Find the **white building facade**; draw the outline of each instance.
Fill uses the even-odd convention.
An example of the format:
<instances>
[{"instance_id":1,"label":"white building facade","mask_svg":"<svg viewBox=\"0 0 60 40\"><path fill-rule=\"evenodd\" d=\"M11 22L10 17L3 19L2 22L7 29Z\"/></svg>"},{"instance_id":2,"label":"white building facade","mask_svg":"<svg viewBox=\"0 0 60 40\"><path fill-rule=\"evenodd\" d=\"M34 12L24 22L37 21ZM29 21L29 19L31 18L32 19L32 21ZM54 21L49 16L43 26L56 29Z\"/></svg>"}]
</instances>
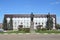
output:
<instances>
[{"instance_id":1,"label":"white building facade","mask_svg":"<svg viewBox=\"0 0 60 40\"><path fill-rule=\"evenodd\" d=\"M31 21L30 14L5 14L6 20L7 18L7 23L11 22L10 21L10 17L12 17L13 25L13 30L18 30L19 25L23 25L23 28L30 28L31 24ZM45 28L46 26L47 18L47 14L43 15L45 14L34 14L33 23L34 21L34 28L35 30L38 25L42 25L42 28ZM52 14L51 16L53 19L53 29L55 29L56 21L56 15Z\"/></svg>"}]
</instances>

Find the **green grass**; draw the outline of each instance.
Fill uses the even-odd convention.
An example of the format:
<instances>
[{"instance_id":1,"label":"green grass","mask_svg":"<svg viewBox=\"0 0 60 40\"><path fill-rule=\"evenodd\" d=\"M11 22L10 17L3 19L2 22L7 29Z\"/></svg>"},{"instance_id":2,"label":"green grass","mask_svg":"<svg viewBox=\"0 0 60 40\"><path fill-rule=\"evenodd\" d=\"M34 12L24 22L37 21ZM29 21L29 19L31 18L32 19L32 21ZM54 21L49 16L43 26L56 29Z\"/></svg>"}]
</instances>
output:
<instances>
[{"instance_id":1,"label":"green grass","mask_svg":"<svg viewBox=\"0 0 60 40\"><path fill-rule=\"evenodd\" d=\"M50 33L48 34L52 33L56 33L54 34L60 33L60 31L56 30L35 30L36 33ZM18 34L19 33L29 33L31 32L19 31L8 30L7 32L0 32L0 34L8 33L9 34L14 33Z\"/></svg>"},{"instance_id":2,"label":"green grass","mask_svg":"<svg viewBox=\"0 0 60 40\"><path fill-rule=\"evenodd\" d=\"M19 31L8 31L6 32L0 32L0 34L8 33L9 34L14 33L18 34L19 33L29 33L31 32Z\"/></svg>"},{"instance_id":3,"label":"green grass","mask_svg":"<svg viewBox=\"0 0 60 40\"><path fill-rule=\"evenodd\" d=\"M60 33L60 31L56 30L42 30L44 31L40 30L39 31L37 30L36 29L36 33Z\"/></svg>"}]
</instances>

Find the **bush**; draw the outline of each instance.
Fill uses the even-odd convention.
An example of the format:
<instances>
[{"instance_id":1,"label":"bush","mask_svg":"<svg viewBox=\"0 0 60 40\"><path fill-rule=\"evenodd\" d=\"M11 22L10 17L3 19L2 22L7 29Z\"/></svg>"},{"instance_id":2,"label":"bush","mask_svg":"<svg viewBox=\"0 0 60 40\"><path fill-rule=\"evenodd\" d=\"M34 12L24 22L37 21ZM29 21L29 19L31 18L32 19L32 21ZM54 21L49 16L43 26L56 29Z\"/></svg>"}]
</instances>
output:
<instances>
[{"instance_id":1,"label":"bush","mask_svg":"<svg viewBox=\"0 0 60 40\"><path fill-rule=\"evenodd\" d=\"M45 28L41 28L43 29L38 29L36 30L37 32L42 31L46 31L48 29Z\"/></svg>"},{"instance_id":2,"label":"bush","mask_svg":"<svg viewBox=\"0 0 60 40\"><path fill-rule=\"evenodd\" d=\"M23 28L22 30L25 32L29 33L30 32L30 28Z\"/></svg>"},{"instance_id":3,"label":"bush","mask_svg":"<svg viewBox=\"0 0 60 40\"><path fill-rule=\"evenodd\" d=\"M55 26L56 29L60 29L60 24L56 24L56 28Z\"/></svg>"},{"instance_id":4,"label":"bush","mask_svg":"<svg viewBox=\"0 0 60 40\"><path fill-rule=\"evenodd\" d=\"M38 33L41 29L37 29Z\"/></svg>"},{"instance_id":5,"label":"bush","mask_svg":"<svg viewBox=\"0 0 60 40\"><path fill-rule=\"evenodd\" d=\"M18 31L22 31L22 28L18 28Z\"/></svg>"},{"instance_id":6,"label":"bush","mask_svg":"<svg viewBox=\"0 0 60 40\"><path fill-rule=\"evenodd\" d=\"M40 30L45 31L47 30L47 28L43 28Z\"/></svg>"},{"instance_id":7,"label":"bush","mask_svg":"<svg viewBox=\"0 0 60 40\"><path fill-rule=\"evenodd\" d=\"M36 26L37 30L35 30L39 32L41 29L42 25L38 25Z\"/></svg>"},{"instance_id":8,"label":"bush","mask_svg":"<svg viewBox=\"0 0 60 40\"><path fill-rule=\"evenodd\" d=\"M23 27L23 25L19 25L18 30L21 31L22 31Z\"/></svg>"},{"instance_id":9,"label":"bush","mask_svg":"<svg viewBox=\"0 0 60 40\"><path fill-rule=\"evenodd\" d=\"M37 29L41 29L42 25L37 25L36 27Z\"/></svg>"}]
</instances>

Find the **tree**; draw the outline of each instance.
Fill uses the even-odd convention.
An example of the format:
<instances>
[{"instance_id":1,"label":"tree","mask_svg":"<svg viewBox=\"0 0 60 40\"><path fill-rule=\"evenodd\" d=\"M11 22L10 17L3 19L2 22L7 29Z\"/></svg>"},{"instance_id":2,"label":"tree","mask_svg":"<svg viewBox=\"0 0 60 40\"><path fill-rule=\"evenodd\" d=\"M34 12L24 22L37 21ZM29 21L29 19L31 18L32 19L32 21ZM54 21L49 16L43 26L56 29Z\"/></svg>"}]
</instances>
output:
<instances>
[{"instance_id":1,"label":"tree","mask_svg":"<svg viewBox=\"0 0 60 40\"><path fill-rule=\"evenodd\" d=\"M3 24L3 29L6 30L7 30L7 21L6 17L4 17Z\"/></svg>"},{"instance_id":2,"label":"tree","mask_svg":"<svg viewBox=\"0 0 60 40\"><path fill-rule=\"evenodd\" d=\"M50 15L49 13L47 16L46 28L49 30L51 30L53 27L53 19Z\"/></svg>"},{"instance_id":3,"label":"tree","mask_svg":"<svg viewBox=\"0 0 60 40\"><path fill-rule=\"evenodd\" d=\"M56 24L56 28L55 26L56 29L60 29L60 24Z\"/></svg>"},{"instance_id":4,"label":"tree","mask_svg":"<svg viewBox=\"0 0 60 40\"><path fill-rule=\"evenodd\" d=\"M13 30L13 21L11 16L10 18L9 29L12 30Z\"/></svg>"}]
</instances>

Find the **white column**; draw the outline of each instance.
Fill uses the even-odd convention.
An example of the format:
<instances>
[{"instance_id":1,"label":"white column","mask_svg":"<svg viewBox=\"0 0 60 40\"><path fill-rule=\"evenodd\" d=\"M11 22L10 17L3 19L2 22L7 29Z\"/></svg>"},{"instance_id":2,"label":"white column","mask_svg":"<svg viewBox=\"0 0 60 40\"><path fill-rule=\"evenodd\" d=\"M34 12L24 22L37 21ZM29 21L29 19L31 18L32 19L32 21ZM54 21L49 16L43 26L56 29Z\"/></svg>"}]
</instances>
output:
<instances>
[{"instance_id":1,"label":"white column","mask_svg":"<svg viewBox=\"0 0 60 40\"><path fill-rule=\"evenodd\" d=\"M55 29L55 18L53 18L53 29Z\"/></svg>"}]
</instances>

